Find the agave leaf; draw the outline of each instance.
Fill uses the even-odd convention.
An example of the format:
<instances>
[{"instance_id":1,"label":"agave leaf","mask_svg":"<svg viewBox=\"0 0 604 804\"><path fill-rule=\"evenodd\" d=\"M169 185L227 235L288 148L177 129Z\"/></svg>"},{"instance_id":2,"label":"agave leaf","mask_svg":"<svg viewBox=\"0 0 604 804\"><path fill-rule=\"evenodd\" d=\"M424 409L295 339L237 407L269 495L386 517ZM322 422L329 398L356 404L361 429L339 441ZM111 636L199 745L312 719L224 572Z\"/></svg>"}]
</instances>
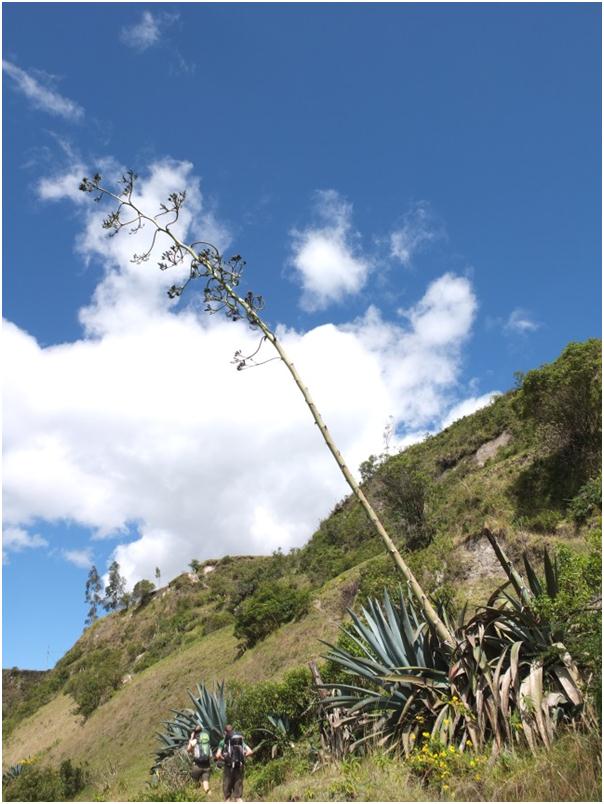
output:
<instances>
[{"instance_id":1,"label":"agave leaf","mask_svg":"<svg viewBox=\"0 0 604 804\"><path fill-rule=\"evenodd\" d=\"M427 689L437 689L445 685L440 684L429 678L423 678L420 676L409 674L398 674L396 675L387 675L382 677L383 680L392 682L420 687Z\"/></svg>"},{"instance_id":2,"label":"agave leaf","mask_svg":"<svg viewBox=\"0 0 604 804\"><path fill-rule=\"evenodd\" d=\"M559 682L567 698L573 705L578 706L583 703L583 697L579 688L573 678L567 667L558 664L551 668L551 672Z\"/></svg>"},{"instance_id":3,"label":"agave leaf","mask_svg":"<svg viewBox=\"0 0 604 804\"><path fill-rule=\"evenodd\" d=\"M531 591L534 597L538 597L542 595L543 591L543 587L528 558L526 551L523 554L523 560L526 573Z\"/></svg>"},{"instance_id":4,"label":"agave leaf","mask_svg":"<svg viewBox=\"0 0 604 804\"><path fill-rule=\"evenodd\" d=\"M554 562L551 561L547 548L544 548L544 568L547 593L550 598L555 598L559 592L558 573L557 558L554 559Z\"/></svg>"}]
</instances>

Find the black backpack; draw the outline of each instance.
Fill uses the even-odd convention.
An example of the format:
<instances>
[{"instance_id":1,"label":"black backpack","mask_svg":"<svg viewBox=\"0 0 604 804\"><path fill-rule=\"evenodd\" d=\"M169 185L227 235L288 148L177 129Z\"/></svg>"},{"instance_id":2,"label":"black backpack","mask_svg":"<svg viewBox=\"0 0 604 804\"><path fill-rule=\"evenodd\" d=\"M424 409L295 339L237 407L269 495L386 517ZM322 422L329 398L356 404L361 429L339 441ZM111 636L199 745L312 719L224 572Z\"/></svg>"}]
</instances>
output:
<instances>
[{"instance_id":1,"label":"black backpack","mask_svg":"<svg viewBox=\"0 0 604 804\"><path fill-rule=\"evenodd\" d=\"M236 768L240 768L244 765L245 759L244 744L244 740L242 735L238 733L234 733L229 737L225 737L224 746L222 753L226 763L229 767Z\"/></svg>"}]
</instances>

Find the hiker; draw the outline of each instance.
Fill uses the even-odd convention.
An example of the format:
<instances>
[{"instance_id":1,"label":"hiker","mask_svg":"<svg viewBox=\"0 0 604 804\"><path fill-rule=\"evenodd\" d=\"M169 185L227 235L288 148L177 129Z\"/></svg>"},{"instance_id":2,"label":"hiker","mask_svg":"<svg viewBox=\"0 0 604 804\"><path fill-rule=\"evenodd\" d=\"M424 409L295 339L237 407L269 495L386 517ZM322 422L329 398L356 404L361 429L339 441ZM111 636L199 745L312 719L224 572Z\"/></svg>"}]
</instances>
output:
<instances>
[{"instance_id":1,"label":"hiker","mask_svg":"<svg viewBox=\"0 0 604 804\"><path fill-rule=\"evenodd\" d=\"M210 746L210 734L198 723L191 734L187 748L187 752L193 757L193 765L191 771L191 775L194 780L200 782L205 793L209 795L210 789L209 785L210 773L210 766L212 753Z\"/></svg>"},{"instance_id":2,"label":"hiker","mask_svg":"<svg viewBox=\"0 0 604 804\"><path fill-rule=\"evenodd\" d=\"M239 802L243 801L243 786L245 759L254 752L245 742L241 734L233 730L232 725L228 724L225 729L224 738L220 741L216 756L216 760L224 762L223 777L223 793L225 801L233 800Z\"/></svg>"}]
</instances>

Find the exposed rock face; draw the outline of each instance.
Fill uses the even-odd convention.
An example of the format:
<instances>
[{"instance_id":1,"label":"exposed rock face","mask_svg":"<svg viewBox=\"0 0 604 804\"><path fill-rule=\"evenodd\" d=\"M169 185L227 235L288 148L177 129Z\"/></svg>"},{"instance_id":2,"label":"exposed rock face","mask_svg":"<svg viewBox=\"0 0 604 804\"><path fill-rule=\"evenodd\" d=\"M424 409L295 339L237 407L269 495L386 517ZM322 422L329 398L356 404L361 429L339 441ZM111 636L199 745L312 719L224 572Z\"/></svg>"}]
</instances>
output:
<instances>
[{"instance_id":1,"label":"exposed rock face","mask_svg":"<svg viewBox=\"0 0 604 804\"><path fill-rule=\"evenodd\" d=\"M477 580L483 578L491 578L505 580L505 574L493 550L486 537L480 534L467 540L463 547L464 555L463 565L464 569L463 576L465 581L475 582Z\"/></svg>"},{"instance_id":2,"label":"exposed rock face","mask_svg":"<svg viewBox=\"0 0 604 804\"><path fill-rule=\"evenodd\" d=\"M504 431L496 438L482 445L476 452L474 457L477 464L481 467L485 465L485 463L497 453L499 449L508 445L512 439L512 435L508 431Z\"/></svg>"}]
</instances>

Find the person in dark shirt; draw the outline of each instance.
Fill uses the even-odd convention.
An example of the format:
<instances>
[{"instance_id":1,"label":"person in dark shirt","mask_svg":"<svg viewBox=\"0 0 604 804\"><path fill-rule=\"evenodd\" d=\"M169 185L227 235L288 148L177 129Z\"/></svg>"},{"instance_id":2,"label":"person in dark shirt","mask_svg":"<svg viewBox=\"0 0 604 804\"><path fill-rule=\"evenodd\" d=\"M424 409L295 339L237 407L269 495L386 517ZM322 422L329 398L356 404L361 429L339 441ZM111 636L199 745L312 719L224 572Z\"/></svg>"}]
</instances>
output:
<instances>
[{"instance_id":1,"label":"person in dark shirt","mask_svg":"<svg viewBox=\"0 0 604 804\"><path fill-rule=\"evenodd\" d=\"M224 762L223 775L223 793L225 801L233 800L239 802L243 801L243 786L245 762L247 758L252 755L253 751L246 743L242 735L234 730L230 724L225 727L224 738L220 741L216 756L216 760Z\"/></svg>"}]
</instances>

